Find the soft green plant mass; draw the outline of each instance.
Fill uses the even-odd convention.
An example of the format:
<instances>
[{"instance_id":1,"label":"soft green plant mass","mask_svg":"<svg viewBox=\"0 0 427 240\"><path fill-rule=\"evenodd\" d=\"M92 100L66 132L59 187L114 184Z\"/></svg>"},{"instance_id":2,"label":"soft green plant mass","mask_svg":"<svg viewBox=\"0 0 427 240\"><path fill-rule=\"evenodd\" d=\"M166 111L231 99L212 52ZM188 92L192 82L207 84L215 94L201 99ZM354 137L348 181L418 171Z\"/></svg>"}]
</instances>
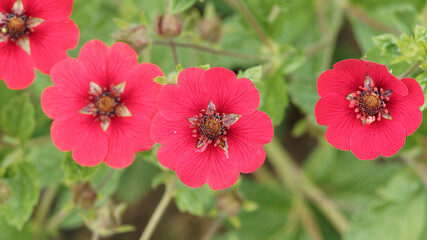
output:
<instances>
[{"instance_id":1,"label":"soft green plant mass","mask_svg":"<svg viewBox=\"0 0 427 240\"><path fill-rule=\"evenodd\" d=\"M347 58L364 59L386 65L393 76L414 78L421 85L427 100L427 4L424 0L191 0L74 0L72 18L80 29L79 47L68 52L71 57L76 58L82 46L91 39L99 39L110 45L117 41L127 42L138 54L139 62L150 62L160 66L166 76L155 80L163 84L176 84L178 73L188 67L209 68L219 66L234 70L239 78L247 78L254 82L260 94L260 110L268 114L272 120L275 132L274 141L264 146L268 157L262 167L252 174L241 174L236 185L221 191L213 191L206 185L200 188L190 188L177 179L175 173L160 165L155 156L160 145L156 144L150 151L137 153L132 165L124 169L113 169L103 164L89 168L78 165L72 158L71 152L61 152L53 144L50 135L51 119L45 116L40 104L41 94L46 87L53 85L50 76L37 72L34 84L24 90L10 90L0 81L0 240L91 239L140 239L141 233L150 228L149 220L158 204L166 209L158 223L151 227L154 232L151 239L275 240L422 240L427 238L427 121L426 104L422 106L424 121L415 133L406 138L405 146L394 156L366 161L359 160L350 151L340 151L325 141L325 128L317 124L313 109L319 98L316 87L319 75L335 63ZM166 12L177 16L180 31L171 37L159 35L159 17Z\"/></svg>"}]
</instances>

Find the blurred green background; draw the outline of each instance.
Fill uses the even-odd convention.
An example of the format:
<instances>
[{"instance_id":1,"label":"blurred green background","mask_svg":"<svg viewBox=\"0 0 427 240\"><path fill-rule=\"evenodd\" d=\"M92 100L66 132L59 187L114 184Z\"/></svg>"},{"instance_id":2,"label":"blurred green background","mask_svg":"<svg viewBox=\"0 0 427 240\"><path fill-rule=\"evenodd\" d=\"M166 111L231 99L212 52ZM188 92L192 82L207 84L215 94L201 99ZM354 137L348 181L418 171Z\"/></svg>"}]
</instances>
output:
<instances>
[{"instance_id":1,"label":"blurred green background","mask_svg":"<svg viewBox=\"0 0 427 240\"><path fill-rule=\"evenodd\" d=\"M126 41L138 51L140 62L152 62L161 67L167 77L161 81L174 82L180 68L175 65L169 40L156 34L155 19L167 10L172 14L178 14L182 31L174 39L181 68L210 65L230 68L243 77L253 80L261 94L260 110L269 114L275 126L275 140L266 146L267 162L254 174L242 175L235 187L215 193L206 186L195 190L178 183L175 197L159 224L152 239L279 240L293 239L400 240L427 240L427 124L425 120L417 132L407 138L404 148L396 156L368 161L357 160L350 152L338 151L324 140L324 128L317 125L314 115L314 106L318 99L316 84L318 76L338 61L349 58L364 58L386 65L396 77L413 67L410 77L416 78L424 90L427 82L427 2L423 0L227 0L164 0L148 1L126 0L75 0L72 17L80 29L80 42L76 49L69 51L70 57L77 57L81 47L90 39L99 39L110 45L117 40ZM150 152L138 153L132 166L121 170L113 170L104 165L92 168L79 167L68 153L62 153L54 147L49 137L51 120L45 116L40 106L40 97L44 88L52 84L49 76L38 73L35 82L30 88L20 91L11 91L0 81L0 240L55 239L93 239L97 235L102 239L138 239L162 195L164 184L173 174L160 166L155 157L157 145Z\"/></svg>"}]
</instances>

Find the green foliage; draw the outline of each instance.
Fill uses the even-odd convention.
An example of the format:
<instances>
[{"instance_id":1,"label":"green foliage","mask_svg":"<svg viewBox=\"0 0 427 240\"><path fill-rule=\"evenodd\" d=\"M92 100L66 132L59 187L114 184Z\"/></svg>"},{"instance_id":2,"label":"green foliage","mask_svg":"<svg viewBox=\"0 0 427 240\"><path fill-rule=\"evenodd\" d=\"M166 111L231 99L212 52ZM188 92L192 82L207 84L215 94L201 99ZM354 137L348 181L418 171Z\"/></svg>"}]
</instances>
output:
<instances>
[{"instance_id":1,"label":"green foliage","mask_svg":"<svg viewBox=\"0 0 427 240\"><path fill-rule=\"evenodd\" d=\"M34 115L34 107L31 101L29 96L25 94L21 94L13 97L8 101L6 106L1 110L1 122L2 128L5 132L11 136L19 139L23 141L29 138L33 132L36 124L36 121Z\"/></svg>"},{"instance_id":2,"label":"green foliage","mask_svg":"<svg viewBox=\"0 0 427 240\"><path fill-rule=\"evenodd\" d=\"M425 226L426 214L426 207L425 203L427 199L427 195L424 188L414 175L411 172L405 171L398 174L379 192L380 198L373 202L371 206L363 211L355 215L349 230L346 234L344 239L349 240L368 240L380 239L401 240L399 239L416 240L420 239L421 235Z\"/></svg>"},{"instance_id":3,"label":"green foliage","mask_svg":"<svg viewBox=\"0 0 427 240\"><path fill-rule=\"evenodd\" d=\"M200 216L206 216L212 208L214 203L214 197L213 193L206 185L196 189L195 188L191 188L185 185L179 181L177 185L178 185L176 192L175 198L175 202L178 208L182 212L187 212L193 215Z\"/></svg>"},{"instance_id":4,"label":"green foliage","mask_svg":"<svg viewBox=\"0 0 427 240\"><path fill-rule=\"evenodd\" d=\"M18 162L9 166L6 170L4 177L4 179L10 187L10 196L4 205L0 206L0 212L4 217L5 221L19 230L22 230L25 223L29 218L38 199L39 193L39 175L36 168L31 164L27 162Z\"/></svg>"},{"instance_id":5,"label":"green foliage","mask_svg":"<svg viewBox=\"0 0 427 240\"><path fill-rule=\"evenodd\" d=\"M5 220L3 216L0 216L0 230L2 239L15 240L13 239L26 240L32 240L33 236L31 231L29 225L25 225L22 230L18 230L14 227L8 224L6 218Z\"/></svg>"},{"instance_id":6,"label":"green foliage","mask_svg":"<svg viewBox=\"0 0 427 240\"><path fill-rule=\"evenodd\" d=\"M171 2L172 14L180 13L186 10L195 4L198 0L172 0Z\"/></svg>"},{"instance_id":7,"label":"green foliage","mask_svg":"<svg viewBox=\"0 0 427 240\"><path fill-rule=\"evenodd\" d=\"M64 156L63 160L62 161L62 170L64 171L65 175L65 182L67 185L71 185L79 181L83 181L87 180L94 174L98 167L85 167L78 164L73 160L71 156L71 152L67 152Z\"/></svg>"}]
</instances>

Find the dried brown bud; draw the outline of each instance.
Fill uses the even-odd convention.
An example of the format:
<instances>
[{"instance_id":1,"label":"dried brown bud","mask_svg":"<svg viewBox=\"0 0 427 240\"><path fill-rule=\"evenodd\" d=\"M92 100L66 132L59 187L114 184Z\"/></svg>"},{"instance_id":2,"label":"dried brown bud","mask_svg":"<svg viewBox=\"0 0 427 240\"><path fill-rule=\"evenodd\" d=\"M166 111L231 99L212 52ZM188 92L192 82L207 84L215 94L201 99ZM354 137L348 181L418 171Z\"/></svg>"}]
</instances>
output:
<instances>
[{"instance_id":1,"label":"dried brown bud","mask_svg":"<svg viewBox=\"0 0 427 240\"><path fill-rule=\"evenodd\" d=\"M97 195L95 191L90 185L88 182L83 182L85 183L80 183L75 185L72 189L73 197L73 202L77 205L83 209L87 210L93 207L94 204L96 199Z\"/></svg>"},{"instance_id":2,"label":"dried brown bud","mask_svg":"<svg viewBox=\"0 0 427 240\"><path fill-rule=\"evenodd\" d=\"M129 28L121 30L113 35L113 38L117 41L126 43L129 45L138 53L144 49L149 43L149 35L146 28L144 26L140 25L133 25L129 27Z\"/></svg>"},{"instance_id":3,"label":"dried brown bud","mask_svg":"<svg viewBox=\"0 0 427 240\"><path fill-rule=\"evenodd\" d=\"M156 17L155 23L155 27L157 34L162 36L166 38L171 38L179 36L181 32L182 24L182 18L178 15L174 15L170 14L167 10L163 15L159 16Z\"/></svg>"},{"instance_id":4,"label":"dried brown bud","mask_svg":"<svg viewBox=\"0 0 427 240\"><path fill-rule=\"evenodd\" d=\"M205 18L200 21L198 26L202 39L212 43L215 43L219 41L221 37L221 22L219 18L217 17L214 17L210 18Z\"/></svg>"},{"instance_id":5,"label":"dried brown bud","mask_svg":"<svg viewBox=\"0 0 427 240\"><path fill-rule=\"evenodd\" d=\"M10 197L10 189L7 183L0 181L0 205L1 205L7 202Z\"/></svg>"}]
</instances>

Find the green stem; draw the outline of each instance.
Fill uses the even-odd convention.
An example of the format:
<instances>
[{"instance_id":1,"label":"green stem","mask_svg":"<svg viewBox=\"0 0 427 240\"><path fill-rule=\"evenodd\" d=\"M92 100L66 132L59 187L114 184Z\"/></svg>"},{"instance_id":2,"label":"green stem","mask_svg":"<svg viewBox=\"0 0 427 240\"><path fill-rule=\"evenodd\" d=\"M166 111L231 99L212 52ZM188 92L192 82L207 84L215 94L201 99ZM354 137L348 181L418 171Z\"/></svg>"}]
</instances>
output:
<instances>
[{"instance_id":1,"label":"green stem","mask_svg":"<svg viewBox=\"0 0 427 240\"><path fill-rule=\"evenodd\" d=\"M200 51L211 53L216 55L220 55L239 58L256 60L261 61L265 61L270 60L268 59L270 58L257 55L248 54L242 53L225 51L221 50L218 50L204 46L187 43L178 43L174 42L174 45L177 47L189 48L194 49ZM157 40L156 40L152 42L154 43L152 44L169 46L172 44L169 42Z\"/></svg>"},{"instance_id":2,"label":"green stem","mask_svg":"<svg viewBox=\"0 0 427 240\"><path fill-rule=\"evenodd\" d=\"M170 44L172 52L175 65L178 65L180 62L179 61L177 52L175 44L173 40L174 39L170 39Z\"/></svg>"},{"instance_id":3,"label":"green stem","mask_svg":"<svg viewBox=\"0 0 427 240\"><path fill-rule=\"evenodd\" d=\"M223 220L225 216L224 213L220 213L215 219L210 226L208 230L204 235L202 238L202 240L209 240L213 237L220 227Z\"/></svg>"},{"instance_id":4,"label":"green stem","mask_svg":"<svg viewBox=\"0 0 427 240\"><path fill-rule=\"evenodd\" d=\"M313 201L341 234L345 233L348 228L348 223L346 219L339 210L332 200L327 197L319 187L318 187L307 177L303 173L287 153L278 140L274 138L271 143L265 145L266 152L269 160L273 166L282 182L292 189L296 190L297 193L300 192L305 196Z\"/></svg>"},{"instance_id":5,"label":"green stem","mask_svg":"<svg viewBox=\"0 0 427 240\"><path fill-rule=\"evenodd\" d=\"M46 225L46 228L49 233L55 232L57 229L57 228L62 222L65 219L72 213L72 209L62 209L50 218Z\"/></svg>"},{"instance_id":6,"label":"green stem","mask_svg":"<svg viewBox=\"0 0 427 240\"><path fill-rule=\"evenodd\" d=\"M161 218L175 194L175 190L176 182L177 180L175 175L174 177L173 177L166 181L165 186L165 191L162 197L153 214L150 219L139 240L149 240L151 237Z\"/></svg>"},{"instance_id":7,"label":"green stem","mask_svg":"<svg viewBox=\"0 0 427 240\"><path fill-rule=\"evenodd\" d=\"M240 0L227 0L227 1L232 7L234 3L235 3L242 13L252 27L255 31L258 36L261 40L267 47L271 53L274 53L274 49L273 46L263 31L261 27L254 16L252 14L245 4Z\"/></svg>"},{"instance_id":8,"label":"green stem","mask_svg":"<svg viewBox=\"0 0 427 240\"><path fill-rule=\"evenodd\" d=\"M52 204L56 196L56 195L58 188L56 187L48 187L44 192L41 198L40 204L39 204L35 213L35 217L34 219L37 226L37 230L38 232L36 234L35 239L39 239L40 237L39 233L40 234L39 230L43 229L44 224L49 211Z\"/></svg>"},{"instance_id":9,"label":"green stem","mask_svg":"<svg viewBox=\"0 0 427 240\"><path fill-rule=\"evenodd\" d=\"M410 66L410 68L398 77L401 78L399 79L405 78L407 77L415 71L420 66L422 62L419 60L415 62L414 63L414 64Z\"/></svg>"}]
</instances>

